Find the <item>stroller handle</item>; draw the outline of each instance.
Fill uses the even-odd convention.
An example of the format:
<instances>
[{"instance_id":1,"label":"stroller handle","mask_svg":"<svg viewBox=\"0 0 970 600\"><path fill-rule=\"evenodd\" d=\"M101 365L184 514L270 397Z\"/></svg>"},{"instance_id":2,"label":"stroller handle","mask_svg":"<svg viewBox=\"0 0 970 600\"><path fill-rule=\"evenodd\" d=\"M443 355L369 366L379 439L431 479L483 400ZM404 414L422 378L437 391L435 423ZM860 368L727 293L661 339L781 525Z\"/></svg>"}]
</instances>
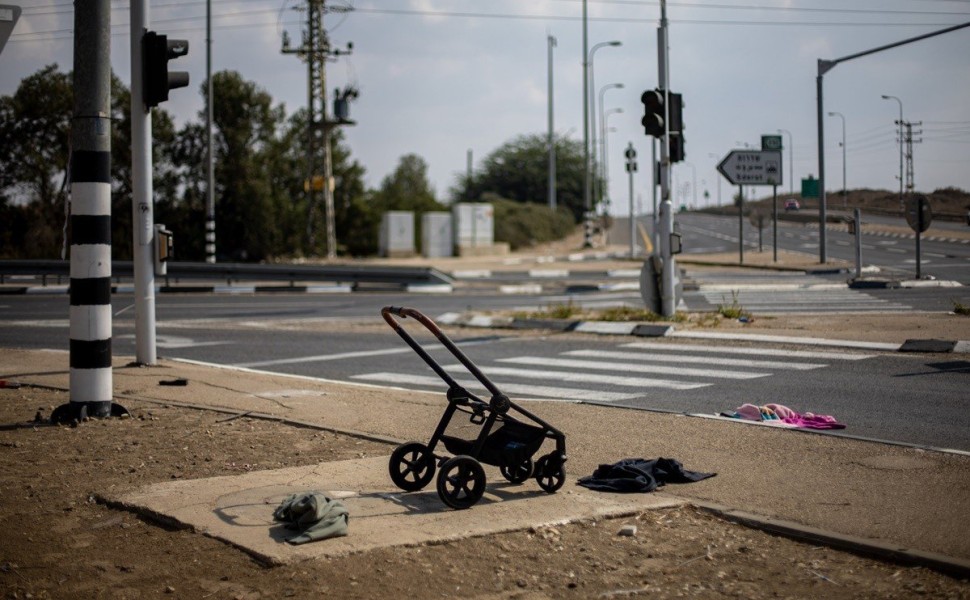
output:
<instances>
[{"instance_id":1,"label":"stroller handle","mask_svg":"<svg viewBox=\"0 0 970 600\"><path fill-rule=\"evenodd\" d=\"M440 377L451 387L459 387L455 381L394 318L394 316L402 318L410 317L418 321L434 335L449 351L494 397L500 396L507 399L494 384L490 381L440 329L434 321L416 309L408 307L385 306L381 310L382 317L394 330L428 365Z\"/></svg>"}]
</instances>

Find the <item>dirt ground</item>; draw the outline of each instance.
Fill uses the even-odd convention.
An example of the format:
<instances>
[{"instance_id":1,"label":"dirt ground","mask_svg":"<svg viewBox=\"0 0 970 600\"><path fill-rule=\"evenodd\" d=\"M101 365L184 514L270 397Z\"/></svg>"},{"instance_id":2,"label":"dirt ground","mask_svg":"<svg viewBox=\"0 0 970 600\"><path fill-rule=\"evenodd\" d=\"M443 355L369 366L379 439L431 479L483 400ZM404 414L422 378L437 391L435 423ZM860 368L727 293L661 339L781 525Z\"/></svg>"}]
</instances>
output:
<instances>
[{"instance_id":1,"label":"dirt ground","mask_svg":"<svg viewBox=\"0 0 970 600\"><path fill-rule=\"evenodd\" d=\"M108 490L127 490L162 481L228 475L250 471L388 454L393 448L380 443L268 421L134 400L124 401L133 418L89 421L75 427L47 425L52 408L69 401L67 392L30 387L0 390L0 598L203 598L248 600L259 598L621 598L625 597L778 598L970 598L970 584L929 570L879 562L826 548L799 543L728 523L691 508L650 512L624 519L589 521L426 546L388 549L273 568L261 566L242 551L197 532L169 528L146 517L99 503L98 496ZM619 535L625 525L636 525L635 536Z\"/></svg>"}]
</instances>

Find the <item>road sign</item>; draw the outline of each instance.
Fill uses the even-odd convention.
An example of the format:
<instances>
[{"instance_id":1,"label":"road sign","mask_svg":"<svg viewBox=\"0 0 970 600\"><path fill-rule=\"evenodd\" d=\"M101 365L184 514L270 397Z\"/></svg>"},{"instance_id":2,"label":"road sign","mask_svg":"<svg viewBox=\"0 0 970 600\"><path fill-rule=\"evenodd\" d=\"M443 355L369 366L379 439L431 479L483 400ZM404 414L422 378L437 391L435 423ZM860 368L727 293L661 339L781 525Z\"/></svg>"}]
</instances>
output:
<instances>
[{"instance_id":1,"label":"road sign","mask_svg":"<svg viewBox=\"0 0 970 600\"><path fill-rule=\"evenodd\" d=\"M802 198L819 198L819 181L810 175L808 178L801 180L801 194Z\"/></svg>"},{"instance_id":2,"label":"road sign","mask_svg":"<svg viewBox=\"0 0 970 600\"><path fill-rule=\"evenodd\" d=\"M779 135L761 135L761 146L763 151L778 151L782 150L782 137Z\"/></svg>"},{"instance_id":3,"label":"road sign","mask_svg":"<svg viewBox=\"0 0 970 600\"><path fill-rule=\"evenodd\" d=\"M780 185L783 180L781 151L733 150L725 157L717 167L718 171L728 179L733 185Z\"/></svg>"},{"instance_id":4,"label":"road sign","mask_svg":"<svg viewBox=\"0 0 970 600\"><path fill-rule=\"evenodd\" d=\"M925 232L929 227L932 221L932 214L929 201L924 195L918 195L907 200L905 216L907 222L914 231L920 233Z\"/></svg>"},{"instance_id":5,"label":"road sign","mask_svg":"<svg viewBox=\"0 0 970 600\"><path fill-rule=\"evenodd\" d=\"M1 53L16 24L21 14L21 7L12 5L0 5L0 51Z\"/></svg>"}]
</instances>

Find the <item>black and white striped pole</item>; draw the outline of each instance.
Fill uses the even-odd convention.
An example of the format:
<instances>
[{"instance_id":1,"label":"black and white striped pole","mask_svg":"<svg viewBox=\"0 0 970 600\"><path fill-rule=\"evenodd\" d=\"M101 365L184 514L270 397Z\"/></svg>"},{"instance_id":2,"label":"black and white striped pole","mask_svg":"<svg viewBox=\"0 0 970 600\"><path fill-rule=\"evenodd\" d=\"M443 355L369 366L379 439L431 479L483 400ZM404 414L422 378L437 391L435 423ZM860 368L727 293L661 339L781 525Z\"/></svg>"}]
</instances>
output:
<instances>
[{"instance_id":1,"label":"black and white striped pole","mask_svg":"<svg viewBox=\"0 0 970 600\"><path fill-rule=\"evenodd\" d=\"M74 66L73 82L75 95L71 138L70 185L71 198L70 217L71 238L70 253L70 369L69 376L70 402L55 409L51 417L53 423L71 423L90 417L105 417L127 413L123 407L113 404L111 285L110 74L110 0L90 0L83 9L75 11Z\"/></svg>"}]
</instances>

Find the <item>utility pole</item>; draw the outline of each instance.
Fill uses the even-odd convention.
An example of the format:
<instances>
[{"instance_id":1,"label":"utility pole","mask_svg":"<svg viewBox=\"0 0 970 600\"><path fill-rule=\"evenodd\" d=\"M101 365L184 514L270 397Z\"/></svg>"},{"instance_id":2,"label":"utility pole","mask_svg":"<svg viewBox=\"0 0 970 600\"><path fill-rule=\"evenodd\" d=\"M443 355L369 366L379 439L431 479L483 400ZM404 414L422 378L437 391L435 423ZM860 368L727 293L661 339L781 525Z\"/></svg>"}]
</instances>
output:
<instances>
[{"instance_id":1,"label":"utility pole","mask_svg":"<svg viewBox=\"0 0 970 600\"><path fill-rule=\"evenodd\" d=\"M288 35L284 32L282 53L287 54L296 54L308 64L307 175L305 188L307 193L307 222L306 231L308 248L312 251L316 244L316 223L317 201L316 192L322 191L324 198L325 224L327 259L336 258L336 238L335 234L332 165L330 142L330 134L336 126L353 124L342 117L332 121L328 119L326 107L326 61L334 57L351 53L353 45L349 43L346 50L332 49L323 23L323 15L329 12L346 12L353 9L342 7L326 7L325 0L306 0L307 19L301 47L291 49ZM317 164L317 150L323 154L322 165ZM320 165L324 168L322 176L315 175ZM352 96L356 98L356 90L348 89Z\"/></svg>"},{"instance_id":2,"label":"utility pole","mask_svg":"<svg viewBox=\"0 0 970 600\"><path fill-rule=\"evenodd\" d=\"M207 84L206 107L206 135L207 189L205 235L205 259L207 263L216 263L216 234L214 188L214 162L212 133L213 119L213 88L211 64L212 41L211 22L211 0L207 0L206 23L206 78Z\"/></svg>"},{"instance_id":3,"label":"utility pole","mask_svg":"<svg viewBox=\"0 0 970 600\"><path fill-rule=\"evenodd\" d=\"M921 143L922 139L914 140L913 137L914 133L912 129L914 124L918 127L922 126L922 122L915 123L909 122L904 122L905 132L905 142L906 152L905 156L906 162L906 190L911 194L915 191L914 180L913 150L912 147L913 143ZM915 135L921 135L922 131L918 130Z\"/></svg>"}]
</instances>

